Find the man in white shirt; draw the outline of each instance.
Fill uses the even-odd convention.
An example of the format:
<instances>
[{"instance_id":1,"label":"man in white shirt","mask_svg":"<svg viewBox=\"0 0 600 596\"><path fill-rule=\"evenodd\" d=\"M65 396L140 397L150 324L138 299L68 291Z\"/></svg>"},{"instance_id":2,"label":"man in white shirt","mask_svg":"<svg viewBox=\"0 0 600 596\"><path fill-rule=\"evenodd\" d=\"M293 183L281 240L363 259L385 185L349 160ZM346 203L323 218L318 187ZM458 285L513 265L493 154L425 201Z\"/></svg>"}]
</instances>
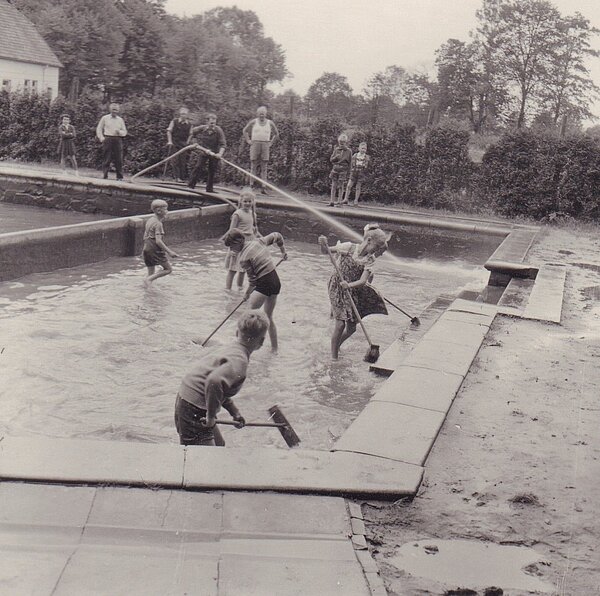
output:
<instances>
[{"instance_id":1,"label":"man in white shirt","mask_svg":"<svg viewBox=\"0 0 600 596\"><path fill-rule=\"evenodd\" d=\"M118 103L111 103L109 107L110 113L103 116L98 123L96 130L96 135L103 146L103 178L107 180L111 162L114 163L117 181L123 179L122 167L123 163L123 139L127 134L127 130L123 119L118 115L120 107Z\"/></svg>"},{"instance_id":2,"label":"man in white shirt","mask_svg":"<svg viewBox=\"0 0 600 596\"><path fill-rule=\"evenodd\" d=\"M279 136L277 128L272 120L267 119L267 108L262 106L257 109L257 118L250 120L243 130L243 135L246 141L250 146L250 151L251 173L259 177L263 180L267 181L267 168L270 155L270 149L273 143ZM266 194L264 186L261 193ZM255 184L251 181L251 187Z\"/></svg>"}]
</instances>

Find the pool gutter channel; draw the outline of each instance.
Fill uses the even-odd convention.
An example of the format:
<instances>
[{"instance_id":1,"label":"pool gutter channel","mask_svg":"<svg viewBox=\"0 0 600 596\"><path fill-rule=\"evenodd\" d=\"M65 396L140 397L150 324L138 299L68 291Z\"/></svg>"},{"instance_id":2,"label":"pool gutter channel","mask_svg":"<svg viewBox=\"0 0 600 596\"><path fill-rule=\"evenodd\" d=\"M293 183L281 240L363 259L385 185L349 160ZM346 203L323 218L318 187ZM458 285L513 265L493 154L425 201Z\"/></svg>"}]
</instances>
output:
<instances>
[{"instance_id":1,"label":"pool gutter channel","mask_svg":"<svg viewBox=\"0 0 600 596\"><path fill-rule=\"evenodd\" d=\"M499 309L495 305L456 299L439 317L398 366L330 451L269 449L265 448L235 449L181 447L172 445L121 443L102 441L5 437L0 442L0 478L25 481L201 490L266 490L362 497L397 498L415 495L422 480L425 462L453 401ZM337 216L434 227L505 236L505 240L486 264L492 275L519 276L526 269L530 276L533 268L522 264L537 232L529 228L507 228L496 225L482 226L457 222L439 222L433 218L372 213L365 210L332 210ZM44 240L73 237L78 243L88 230L101 231L102 240L111 229L127 235L124 251L139 254L145 216L136 216L119 220L110 220L0 235L0 247L44 244ZM178 242L202 239L224 231L231 209L227 204L172 212L169 221ZM295 206L270 199L261 199L262 206L277 210L296 210Z\"/></svg>"}]
</instances>

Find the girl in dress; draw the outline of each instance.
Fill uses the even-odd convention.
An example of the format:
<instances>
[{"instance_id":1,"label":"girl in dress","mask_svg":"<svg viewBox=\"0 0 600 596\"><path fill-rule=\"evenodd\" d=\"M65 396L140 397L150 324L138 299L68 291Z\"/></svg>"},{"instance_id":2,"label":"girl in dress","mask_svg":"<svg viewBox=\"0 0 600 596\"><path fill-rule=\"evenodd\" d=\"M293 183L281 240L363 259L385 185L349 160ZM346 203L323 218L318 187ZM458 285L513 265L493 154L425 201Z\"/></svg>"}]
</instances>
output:
<instances>
[{"instance_id":1,"label":"girl in dress","mask_svg":"<svg viewBox=\"0 0 600 596\"><path fill-rule=\"evenodd\" d=\"M66 173L65 160L69 161L76 175L78 175L78 168L75 156L75 146L74 141L76 134L74 127L70 124L70 116L64 113L61 117L61 122L59 125L59 136L60 138L58 148L60 163L63 173Z\"/></svg>"},{"instance_id":2,"label":"girl in dress","mask_svg":"<svg viewBox=\"0 0 600 596\"><path fill-rule=\"evenodd\" d=\"M338 243L332 247L328 247L326 236L319 236L319 242L324 252L329 251L337 255L337 262L343 279L340 280L336 272L329 280L328 287L332 315L335 320L334 328L331 339L331 353L334 360L338 359L340 346L355 333L358 322L351 305L349 293L356 306L361 319L371 314L388 314L384 301L377 291L367 284L372 278L374 261L387 250L387 235L375 224L366 224L364 232L363 240L359 245L351 242Z\"/></svg>"},{"instance_id":3,"label":"girl in dress","mask_svg":"<svg viewBox=\"0 0 600 596\"><path fill-rule=\"evenodd\" d=\"M238 204L238 209L232 214L231 223L229 230L238 229L243 233L246 240L252 240L260 236L258 232L255 205L255 195L251 188L245 187L241 192ZM232 286L233 280L237 272L237 280L238 290L242 289L244 281L244 270L240 268L238 260L239 252L235 252L229 249L225 262L225 267L227 271L226 284L226 289L230 290Z\"/></svg>"}]
</instances>

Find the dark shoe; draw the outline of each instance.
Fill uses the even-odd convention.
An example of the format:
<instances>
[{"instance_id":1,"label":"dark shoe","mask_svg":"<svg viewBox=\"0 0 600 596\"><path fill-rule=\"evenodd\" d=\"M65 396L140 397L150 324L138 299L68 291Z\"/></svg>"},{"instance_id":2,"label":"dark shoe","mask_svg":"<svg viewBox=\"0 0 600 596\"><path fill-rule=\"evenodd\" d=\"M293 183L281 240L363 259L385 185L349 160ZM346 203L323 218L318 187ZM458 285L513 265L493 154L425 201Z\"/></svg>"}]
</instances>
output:
<instances>
[{"instance_id":1,"label":"dark shoe","mask_svg":"<svg viewBox=\"0 0 600 596\"><path fill-rule=\"evenodd\" d=\"M263 195L267 195L268 193L266 189L262 188L260 192Z\"/></svg>"},{"instance_id":2,"label":"dark shoe","mask_svg":"<svg viewBox=\"0 0 600 596\"><path fill-rule=\"evenodd\" d=\"M117 177L116 180L121 181L123 180L123 177Z\"/></svg>"},{"instance_id":3,"label":"dark shoe","mask_svg":"<svg viewBox=\"0 0 600 596\"><path fill-rule=\"evenodd\" d=\"M330 207L332 207L336 205L332 202L331 202L327 205Z\"/></svg>"},{"instance_id":4,"label":"dark shoe","mask_svg":"<svg viewBox=\"0 0 600 596\"><path fill-rule=\"evenodd\" d=\"M106 174L104 174L103 177L103 179L108 179L108 175Z\"/></svg>"},{"instance_id":5,"label":"dark shoe","mask_svg":"<svg viewBox=\"0 0 600 596\"><path fill-rule=\"evenodd\" d=\"M206 192L209 193L213 193L215 192L213 188L206 188Z\"/></svg>"}]
</instances>

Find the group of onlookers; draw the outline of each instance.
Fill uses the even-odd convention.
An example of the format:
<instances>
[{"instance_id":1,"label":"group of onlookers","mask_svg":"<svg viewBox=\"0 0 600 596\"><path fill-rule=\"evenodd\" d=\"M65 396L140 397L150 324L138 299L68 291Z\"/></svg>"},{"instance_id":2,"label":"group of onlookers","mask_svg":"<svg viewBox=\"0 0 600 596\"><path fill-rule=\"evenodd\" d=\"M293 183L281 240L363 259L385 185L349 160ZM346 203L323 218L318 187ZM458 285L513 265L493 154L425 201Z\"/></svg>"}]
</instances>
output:
<instances>
[{"instance_id":1,"label":"group of onlookers","mask_svg":"<svg viewBox=\"0 0 600 596\"><path fill-rule=\"evenodd\" d=\"M179 182L187 182L188 187L193 189L202 177L206 180L206 191L212 194L219 161L223 157L227 144L223 129L217 125L217 116L213 113L207 114L205 124L194 127L187 107L181 107L178 116L172 119L166 131L168 148L174 177ZM346 134L341 133L330 159L332 165L330 199L329 206L348 205L352 188L355 187L354 205L358 204L362 190L362 184L371 162L366 143L361 142L356 153L352 154ZM243 138L249 146L250 156L250 174L267 182L271 146L280 136L275 122L267 118L267 108L262 106L257 109L257 116L249 121L242 131ZM117 180L123 180L123 139L128 135L124 120L119 114L120 106L116 103L111 103L107 114L100 119L96 128L96 136L102 144L102 165L103 177L107 179L110 166L114 165ZM68 115L63 114L59 127L59 153L62 170L69 161L77 174L74 139L76 134ZM189 151L185 149L194 144L200 150L188 172ZM266 193L264 185L260 192Z\"/></svg>"}]
</instances>

